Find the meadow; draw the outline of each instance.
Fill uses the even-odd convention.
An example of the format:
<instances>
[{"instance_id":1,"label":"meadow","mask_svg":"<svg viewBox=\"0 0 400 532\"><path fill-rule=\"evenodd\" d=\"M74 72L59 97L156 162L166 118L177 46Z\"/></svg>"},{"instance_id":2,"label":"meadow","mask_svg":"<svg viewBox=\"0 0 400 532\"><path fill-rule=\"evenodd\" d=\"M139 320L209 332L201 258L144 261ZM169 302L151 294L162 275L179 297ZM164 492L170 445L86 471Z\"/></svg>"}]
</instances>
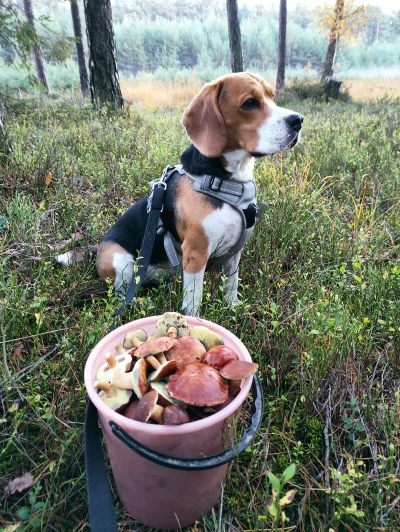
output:
<instances>
[{"instance_id":1,"label":"meadow","mask_svg":"<svg viewBox=\"0 0 400 532\"><path fill-rule=\"evenodd\" d=\"M400 515L400 262L400 99L395 97L363 98L365 87L358 98L326 102L313 98L302 99L290 89L282 102L305 116L303 140L294 150L256 162L258 198L269 205L243 254L240 273L240 305L233 310L225 305L221 277L207 273L201 315L233 331L246 345L258 365L265 395L264 422L255 443L230 464L223 497L214 511L190 528L190 532L291 530L308 531L398 530ZM61 101L37 99L10 115L7 124L14 153L0 165L0 340L1 346L0 385L1 401L0 422L0 530L88 531L83 442L83 428L86 398L82 372L89 352L105 334L119 305L110 286L97 278L93 257L68 269L55 264L54 256L71 248L96 244L115 219L134 201L148 193L148 184L169 163L175 163L189 142L179 124L181 113L196 89L194 85L168 101L154 98L158 87L146 89L117 115L106 108L97 111L74 95ZM124 312L123 321L180 308L181 284L178 277L170 284L141 291L137 304ZM126 515L114 491L121 531L149 531ZM31 486L15 494L6 489L9 481L31 472ZM297 468L281 493L276 494L271 471L278 481L291 463ZM297 490L292 503L278 507L286 490Z\"/></svg>"}]
</instances>

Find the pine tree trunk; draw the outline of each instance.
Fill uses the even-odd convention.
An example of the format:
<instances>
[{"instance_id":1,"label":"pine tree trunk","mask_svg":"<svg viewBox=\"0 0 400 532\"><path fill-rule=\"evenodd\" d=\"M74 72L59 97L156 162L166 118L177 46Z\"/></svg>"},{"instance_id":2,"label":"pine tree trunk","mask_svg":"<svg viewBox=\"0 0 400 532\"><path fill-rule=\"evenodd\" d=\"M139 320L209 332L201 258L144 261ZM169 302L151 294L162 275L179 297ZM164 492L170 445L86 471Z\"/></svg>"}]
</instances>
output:
<instances>
[{"instance_id":1,"label":"pine tree trunk","mask_svg":"<svg viewBox=\"0 0 400 532\"><path fill-rule=\"evenodd\" d=\"M325 82L325 78L330 78L333 74L333 70L336 57L337 48L339 40L339 25L343 18L344 14L344 10L345 0L336 0L335 8L334 13L334 21L332 26L326 55L324 63L323 70L321 78L321 83L324 84Z\"/></svg>"},{"instance_id":2,"label":"pine tree trunk","mask_svg":"<svg viewBox=\"0 0 400 532\"><path fill-rule=\"evenodd\" d=\"M0 164L4 164L7 158L12 152L8 139L4 118L4 108L2 103L0 100Z\"/></svg>"},{"instance_id":3,"label":"pine tree trunk","mask_svg":"<svg viewBox=\"0 0 400 532\"><path fill-rule=\"evenodd\" d=\"M80 79L80 83L82 94L86 97L89 93L89 83L84 50L83 44L83 40L80 16L78 2L78 0L70 0L71 8L71 13L73 24L74 34L76 41L76 46L78 63Z\"/></svg>"},{"instance_id":4,"label":"pine tree trunk","mask_svg":"<svg viewBox=\"0 0 400 532\"><path fill-rule=\"evenodd\" d=\"M91 100L96 108L105 103L111 103L117 107L123 107L123 101L119 83L114 33L112 21L112 13L110 0L84 0L86 25L90 57L89 63L90 67L90 84Z\"/></svg>"},{"instance_id":5,"label":"pine tree trunk","mask_svg":"<svg viewBox=\"0 0 400 532\"><path fill-rule=\"evenodd\" d=\"M286 39L287 17L287 0L280 0L279 27L279 37L278 60L277 72L276 87L276 92L283 92L285 87L285 72L286 50Z\"/></svg>"},{"instance_id":6,"label":"pine tree trunk","mask_svg":"<svg viewBox=\"0 0 400 532\"><path fill-rule=\"evenodd\" d=\"M237 0L227 0L227 8L228 26L231 61L231 66L232 72L244 72L243 59L240 26L239 24Z\"/></svg>"},{"instance_id":7,"label":"pine tree trunk","mask_svg":"<svg viewBox=\"0 0 400 532\"><path fill-rule=\"evenodd\" d=\"M41 47L37 40L33 47L33 51L35 60L37 73L39 82L43 85L48 93L50 93L50 91L48 83L44 65L42 52ZM36 33L35 21L33 13L32 4L32 0L23 0L24 4L24 9L27 20L32 29Z\"/></svg>"}]
</instances>

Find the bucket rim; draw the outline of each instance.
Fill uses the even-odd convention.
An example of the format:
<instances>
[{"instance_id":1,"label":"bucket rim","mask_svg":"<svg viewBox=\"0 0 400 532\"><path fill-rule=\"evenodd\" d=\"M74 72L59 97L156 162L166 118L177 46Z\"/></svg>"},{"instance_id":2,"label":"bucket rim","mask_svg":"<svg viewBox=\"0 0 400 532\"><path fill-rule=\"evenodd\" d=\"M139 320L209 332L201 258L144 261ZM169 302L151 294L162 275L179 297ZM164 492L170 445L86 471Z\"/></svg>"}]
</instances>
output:
<instances>
[{"instance_id":1,"label":"bucket rim","mask_svg":"<svg viewBox=\"0 0 400 532\"><path fill-rule=\"evenodd\" d=\"M113 421L128 431L136 431L157 436L186 434L202 430L210 426L221 422L238 411L248 396L253 380L253 375L242 381L241 390L227 406L206 418L176 426L156 425L144 423L133 420L113 411L103 403L93 385L95 380L93 377L99 366L99 358L110 349L110 343L113 347L122 341L124 334L133 328L144 328L149 334L154 334L155 326L161 315L156 315L131 321L115 329L100 340L92 350L86 362L84 370L84 379L86 390L90 399L98 411L101 420ZM208 327L223 337L227 345L236 351L242 360L252 361L250 354L241 340L229 330L211 321L199 317L184 316L189 326L202 325Z\"/></svg>"}]
</instances>

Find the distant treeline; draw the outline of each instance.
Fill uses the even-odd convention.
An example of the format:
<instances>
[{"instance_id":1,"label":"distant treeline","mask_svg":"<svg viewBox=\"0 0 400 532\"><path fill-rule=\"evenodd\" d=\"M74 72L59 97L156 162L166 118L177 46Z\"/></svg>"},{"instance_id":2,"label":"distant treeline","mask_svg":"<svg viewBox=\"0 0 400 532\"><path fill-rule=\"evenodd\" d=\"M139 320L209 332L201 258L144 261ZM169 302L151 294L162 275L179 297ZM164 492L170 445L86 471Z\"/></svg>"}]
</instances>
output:
<instances>
[{"instance_id":1,"label":"distant treeline","mask_svg":"<svg viewBox=\"0 0 400 532\"><path fill-rule=\"evenodd\" d=\"M119 68L122 73L135 75L140 72L155 73L165 71L177 73L194 69L205 77L205 73L229 66L229 52L225 0L178 0L174 2L162 0L115 0L112 4ZM378 8L370 8L367 21L340 42L336 66L337 71L400 65L400 10L387 15ZM246 5L241 8L240 13L244 58L246 68L264 72L276 67L278 36L278 12L276 6L269 6L267 2L252 6ZM298 5L295 10L289 11L287 31L287 66L298 71L318 71L325 56L328 36L319 29L317 10L310 10L304 5ZM34 0L37 14L47 14L50 19L47 27L39 28L42 35L53 45L60 34L73 36L69 3L55 0ZM6 62L12 60L13 52L3 43L0 54ZM71 58L75 49L71 46Z\"/></svg>"}]
</instances>

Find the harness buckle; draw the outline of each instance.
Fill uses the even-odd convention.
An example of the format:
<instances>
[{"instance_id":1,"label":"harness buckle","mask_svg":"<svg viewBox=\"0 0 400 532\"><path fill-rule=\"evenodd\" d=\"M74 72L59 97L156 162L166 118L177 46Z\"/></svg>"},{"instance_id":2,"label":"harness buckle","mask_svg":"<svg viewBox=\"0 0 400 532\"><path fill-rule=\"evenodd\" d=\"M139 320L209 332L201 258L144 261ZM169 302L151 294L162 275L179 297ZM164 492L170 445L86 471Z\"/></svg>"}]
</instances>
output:
<instances>
[{"instance_id":1,"label":"harness buckle","mask_svg":"<svg viewBox=\"0 0 400 532\"><path fill-rule=\"evenodd\" d=\"M212 176L209 183L209 188L214 191L218 192L220 189L223 183L223 179L219 177L216 176Z\"/></svg>"}]
</instances>

